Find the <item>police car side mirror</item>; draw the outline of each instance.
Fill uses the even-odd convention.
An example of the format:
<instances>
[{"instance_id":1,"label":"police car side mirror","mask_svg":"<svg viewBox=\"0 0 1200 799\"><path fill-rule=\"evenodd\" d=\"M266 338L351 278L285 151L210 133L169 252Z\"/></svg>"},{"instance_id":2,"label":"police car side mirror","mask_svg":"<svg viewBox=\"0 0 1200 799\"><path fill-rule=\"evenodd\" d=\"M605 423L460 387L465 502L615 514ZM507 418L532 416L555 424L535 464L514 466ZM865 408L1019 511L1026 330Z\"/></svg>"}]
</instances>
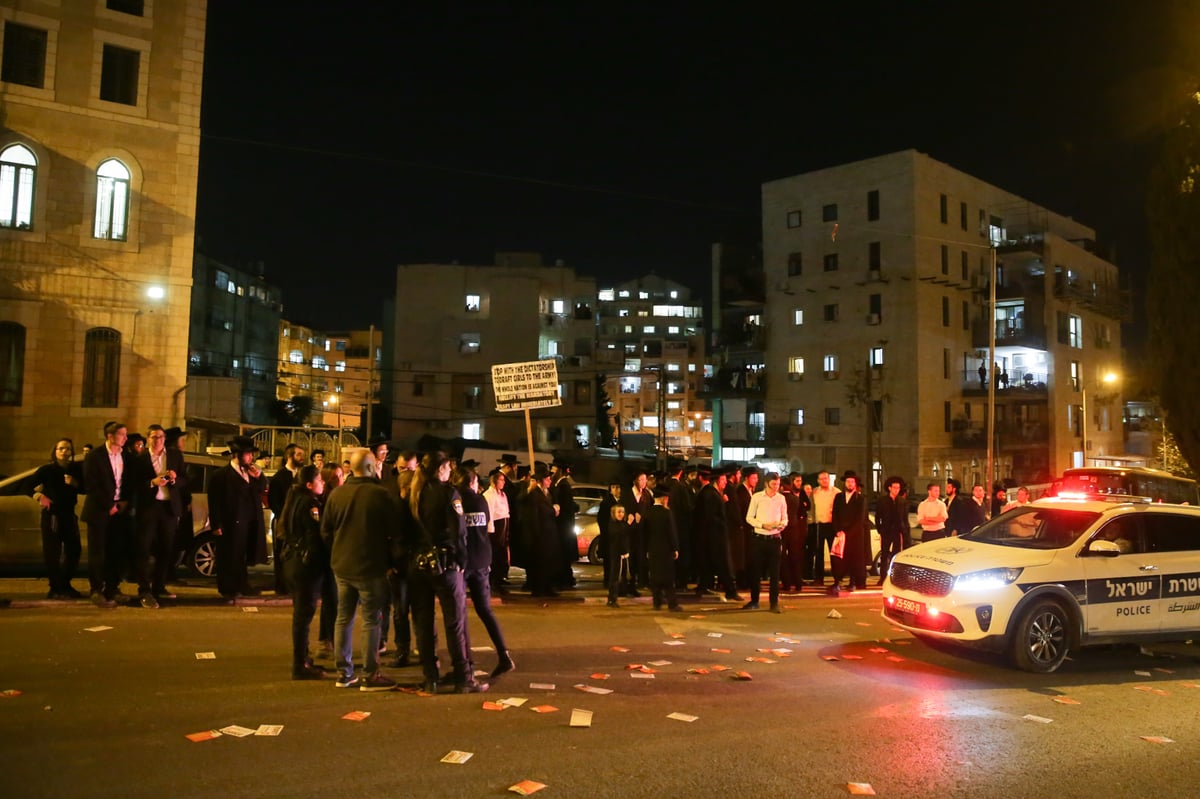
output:
<instances>
[{"instance_id":1,"label":"police car side mirror","mask_svg":"<svg viewBox=\"0 0 1200 799\"><path fill-rule=\"evenodd\" d=\"M1121 554L1121 550L1118 543L1104 539L1097 539L1090 542L1087 552L1090 554L1107 557L1115 557Z\"/></svg>"}]
</instances>

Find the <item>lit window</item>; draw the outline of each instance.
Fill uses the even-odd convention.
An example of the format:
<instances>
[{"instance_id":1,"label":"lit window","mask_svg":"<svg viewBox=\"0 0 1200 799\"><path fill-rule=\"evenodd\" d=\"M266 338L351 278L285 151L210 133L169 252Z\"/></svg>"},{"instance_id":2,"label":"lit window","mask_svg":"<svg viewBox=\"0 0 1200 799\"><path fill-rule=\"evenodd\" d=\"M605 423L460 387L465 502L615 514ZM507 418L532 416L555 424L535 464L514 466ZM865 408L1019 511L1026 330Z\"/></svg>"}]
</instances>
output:
<instances>
[{"instance_id":1,"label":"lit window","mask_svg":"<svg viewBox=\"0 0 1200 799\"><path fill-rule=\"evenodd\" d=\"M621 290L618 295L621 298L629 298L631 293L627 290Z\"/></svg>"},{"instance_id":2,"label":"lit window","mask_svg":"<svg viewBox=\"0 0 1200 799\"><path fill-rule=\"evenodd\" d=\"M798 425L805 425L805 412L803 408L799 408L794 410L794 423Z\"/></svg>"},{"instance_id":3,"label":"lit window","mask_svg":"<svg viewBox=\"0 0 1200 799\"><path fill-rule=\"evenodd\" d=\"M626 308L618 309L618 318L624 318L629 317L630 313L630 309Z\"/></svg>"},{"instance_id":4,"label":"lit window","mask_svg":"<svg viewBox=\"0 0 1200 799\"><path fill-rule=\"evenodd\" d=\"M679 410L682 404L678 401L668 401L667 406L668 410Z\"/></svg>"},{"instance_id":5,"label":"lit window","mask_svg":"<svg viewBox=\"0 0 1200 799\"><path fill-rule=\"evenodd\" d=\"M674 334L676 335L680 333L680 326L668 326L668 334Z\"/></svg>"},{"instance_id":6,"label":"lit window","mask_svg":"<svg viewBox=\"0 0 1200 799\"><path fill-rule=\"evenodd\" d=\"M97 170L96 203L94 238L121 241L127 240L127 222L129 203L129 187L131 176L129 170L117 159L110 159L103 162Z\"/></svg>"},{"instance_id":7,"label":"lit window","mask_svg":"<svg viewBox=\"0 0 1200 799\"><path fill-rule=\"evenodd\" d=\"M479 312L481 308L481 299L480 295L474 294L467 294L465 300L465 310L468 312Z\"/></svg>"},{"instance_id":8,"label":"lit window","mask_svg":"<svg viewBox=\"0 0 1200 799\"><path fill-rule=\"evenodd\" d=\"M795 326L799 326L803 325L804 321L804 311L796 307L793 311L793 323Z\"/></svg>"},{"instance_id":9,"label":"lit window","mask_svg":"<svg viewBox=\"0 0 1200 799\"><path fill-rule=\"evenodd\" d=\"M565 313L565 300L557 299L551 302L551 312L555 314L560 314Z\"/></svg>"},{"instance_id":10,"label":"lit window","mask_svg":"<svg viewBox=\"0 0 1200 799\"><path fill-rule=\"evenodd\" d=\"M639 299L649 299L649 293L645 291L639 291L638 296Z\"/></svg>"},{"instance_id":11,"label":"lit window","mask_svg":"<svg viewBox=\"0 0 1200 799\"><path fill-rule=\"evenodd\" d=\"M804 372L804 357L793 357L789 359L788 366L788 371L793 374L802 375Z\"/></svg>"},{"instance_id":12,"label":"lit window","mask_svg":"<svg viewBox=\"0 0 1200 799\"><path fill-rule=\"evenodd\" d=\"M0 152L0 227L28 230L32 228L33 198L37 163L32 151L22 145L14 144Z\"/></svg>"},{"instance_id":13,"label":"lit window","mask_svg":"<svg viewBox=\"0 0 1200 799\"><path fill-rule=\"evenodd\" d=\"M601 301L613 301L615 298L615 291L612 289L603 289L598 292L598 299Z\"/></svg>"},{"instance_id":14,"label":"lit window","mask_svg":"<svg viewBox=\"0 0 1200 799\"><path fill-rule=\"evenodd\" d=\"M463 333L460 336L459 353L466 355L479 354L481 347L481 335L478 333Z\"/></svg>"},{"instance_id":15,"label":"lit window","mask_svg":"<svg viewBox=\"0 0 1200 799\"><path fill-rule=\"evenodd\" d=\"M1068 319L1068 343L1071 348L1082 348L1083 344L1083 328L1081 316L1071 315Z\"/></svg>"},{"instance_id":16,"label":"lit window","mask_svg":"<svg viewBox=\"0 0 1200 799\"><path fill-rule=\"evenodd\" d=\"M327 364L323 356L313 356L311 364L313 369L322 370L327 370Z\"/></svg>"},{"instance_id":17,"label":"lit window","mask_svg":"<svg viewBox=\"0 0 1200 799\"><path fill-rule=\"evenodd\" d=\"M695 372L697 369L696 364L692 363L689 363L687 369L688 372Z\"/></svg>"},{"instance_id":18,"label":"lit window","mask_svg":"<svg viewBox=\"0 0 1200 799\"><path fill-rule=\"evenodd\" d=\"M481 423L464 423L462 426L462 436L464 439L477 440L482 438L482 427Z\"/></svg>"},{"instance_id":19,"label":"lit window","mask_svg":"<svg viewBox=\"0 0 1200 799\"><path fill-rule=\"evenodd\" d=\"M681 368L679 363L668 363L666 366L667 371L671 371L678 372Z\"/></svg>"},{"instance_id":20,"label":"lit window","mask_svg":"<svg viewBox=\"0 0 1200 799\"><path fill-rule=\"evenodd\" d=\"M623 332L629 334L633 333L633 326L631 325L625 325L623 329Z\"/></svg>"},{"instance_id":21,"label":"lit window","mask_svg":"<svg viewBox=\"0 0 1200 799\"><path fill-rule=\"evenodd\" d=\"M331 341L327 339L326 339L324 343L324 350L328 353L331 349Z\"/></svg>"},{"instance_id":22,"label":"lit window","mask_svg":"<svg viewBox=\"0 0 1200 799\"><path fill-rule=\"evenodd\" d=\"M656 330L655 326L651 325L643 326L642 332L645 334L655 334Z\"/></svg>"},{"instance_id":23,"label":"lit window","mask_svg":"<svg viewBox=\"0 0 1200 799\"><path fill-rule=\"evenodd\" d=\"M676 290L671 290L669 293L669 298L673 299L677 299L678 297L678 291Z\"/></svg>"},{"instance_id":24,"label":"lit window","mask_svg":"<svg viewBox=\"0 0 1200 799\"><path fill-rule=\"evenodd\" d=\"M346 372L346 361L340 360L335 362L334 371L337 372Z\"/></svg>"},{"instance_id":25,"label":"lit window","mask_svg":"<svg viewBox=\"0 0 1200 799\"><path fill-rule=\"evenodd\" d=\"M289 354L289 362L295 364L303 364L305 361L303 353L299 350L291 350Z\"/></svg>"},{"instance_id":26,"label":"lit window","mask_svg":"<svg viewBox=\"0 0 1200 799\"><path fill-rule=\"evenodd\" d=\"M838 374L838 356L830 354L824 356L823 365L824 376L829 379L837 378Z\"/></svg>"},{"instance_id":27,"label":"lit window","mask_svg":"<svg viewBox=\"0 0 1200 799\"><path fill-rule=\"evenodd\" d=\"M884 347L875 347L870 349L870 365L874 367L879 367L883 365L884 361Z\"/></svg>"},{"instance_id":28,"label":"lit window","mask_svg":"<svg viewBox=\"0 0 1200 799\"><path fill-rule=\"evenodd\" d=\"M658 417L655 415L642 416L642 426L645 428L658 428Z\"/></svg>"}]
</instances>

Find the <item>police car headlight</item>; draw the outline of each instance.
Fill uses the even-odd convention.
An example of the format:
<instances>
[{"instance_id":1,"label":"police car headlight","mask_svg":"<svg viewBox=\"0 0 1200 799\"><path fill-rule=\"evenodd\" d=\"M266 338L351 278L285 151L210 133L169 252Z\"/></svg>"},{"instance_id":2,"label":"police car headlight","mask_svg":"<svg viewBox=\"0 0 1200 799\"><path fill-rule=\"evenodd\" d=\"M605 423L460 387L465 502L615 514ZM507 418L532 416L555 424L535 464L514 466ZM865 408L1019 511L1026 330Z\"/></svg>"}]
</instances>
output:
<instances>
[{"instance_id":1,"label":"police car headlight","mask_svg":"<svg viewBox=\"0 0 1200 799\"><path fill-rule=\"evenodd\" d=\"M955 590L982 591L997 589L1011 584L1019 577L1023 569L1014 567L1012 568L995 568L964 574L957 577L954 586Z\"/></svg>"}]
</instances>

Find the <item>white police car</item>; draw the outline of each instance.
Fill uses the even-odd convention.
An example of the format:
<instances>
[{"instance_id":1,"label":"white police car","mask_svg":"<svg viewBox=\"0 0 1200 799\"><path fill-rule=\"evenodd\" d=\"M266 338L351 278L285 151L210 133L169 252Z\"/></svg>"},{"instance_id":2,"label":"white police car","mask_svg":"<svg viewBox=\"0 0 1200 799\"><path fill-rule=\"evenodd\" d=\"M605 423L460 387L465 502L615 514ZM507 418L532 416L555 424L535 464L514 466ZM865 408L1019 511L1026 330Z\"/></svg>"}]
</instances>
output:
<instances>
[{"instance_id":1,"label":"white police car","mask_svg":"<svg viewBox=\"0 0 1200 799\"><path fill-rule=\"evenodd\" d=\"M1017 668L1046 674L1059 668L1069 652L1084 645L1190 639L1200 633L1200 508L1115 497L1106 499L1044 499L1006 512L968 534L921 544L902 552L893 560L883 590L883 617L921 639L1008 652Z\"/></svg>"}]
</instances>

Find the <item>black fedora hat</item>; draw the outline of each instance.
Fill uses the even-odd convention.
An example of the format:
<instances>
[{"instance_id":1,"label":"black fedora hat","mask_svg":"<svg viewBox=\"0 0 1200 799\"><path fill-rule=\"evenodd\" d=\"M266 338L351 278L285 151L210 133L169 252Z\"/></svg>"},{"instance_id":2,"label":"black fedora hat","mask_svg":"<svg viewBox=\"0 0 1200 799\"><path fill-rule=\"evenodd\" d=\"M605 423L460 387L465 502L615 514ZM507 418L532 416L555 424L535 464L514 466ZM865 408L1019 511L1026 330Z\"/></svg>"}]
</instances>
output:
<instances>
[{"instance_id":1,"label":"black fedora hat","mask_svg":"<svg viewBox=\"0 0 1200 799\"><path fill-rule=\"evenodd\" d=\"M227 446L231 453L256 452L256 453L261 451L252 438L245 436L236 436L228 442Z\"/></svg>"},{"instance_id":2,"label":"black fedora hat","mask_svg":"<svg viewBox=\"0 0 1200 799\"><path fill-rule=\"evenodd\" d=\"M498 463L517 466L520 462L515 454L505 453L496 461Z\"/></svg>"}]
</instances>

